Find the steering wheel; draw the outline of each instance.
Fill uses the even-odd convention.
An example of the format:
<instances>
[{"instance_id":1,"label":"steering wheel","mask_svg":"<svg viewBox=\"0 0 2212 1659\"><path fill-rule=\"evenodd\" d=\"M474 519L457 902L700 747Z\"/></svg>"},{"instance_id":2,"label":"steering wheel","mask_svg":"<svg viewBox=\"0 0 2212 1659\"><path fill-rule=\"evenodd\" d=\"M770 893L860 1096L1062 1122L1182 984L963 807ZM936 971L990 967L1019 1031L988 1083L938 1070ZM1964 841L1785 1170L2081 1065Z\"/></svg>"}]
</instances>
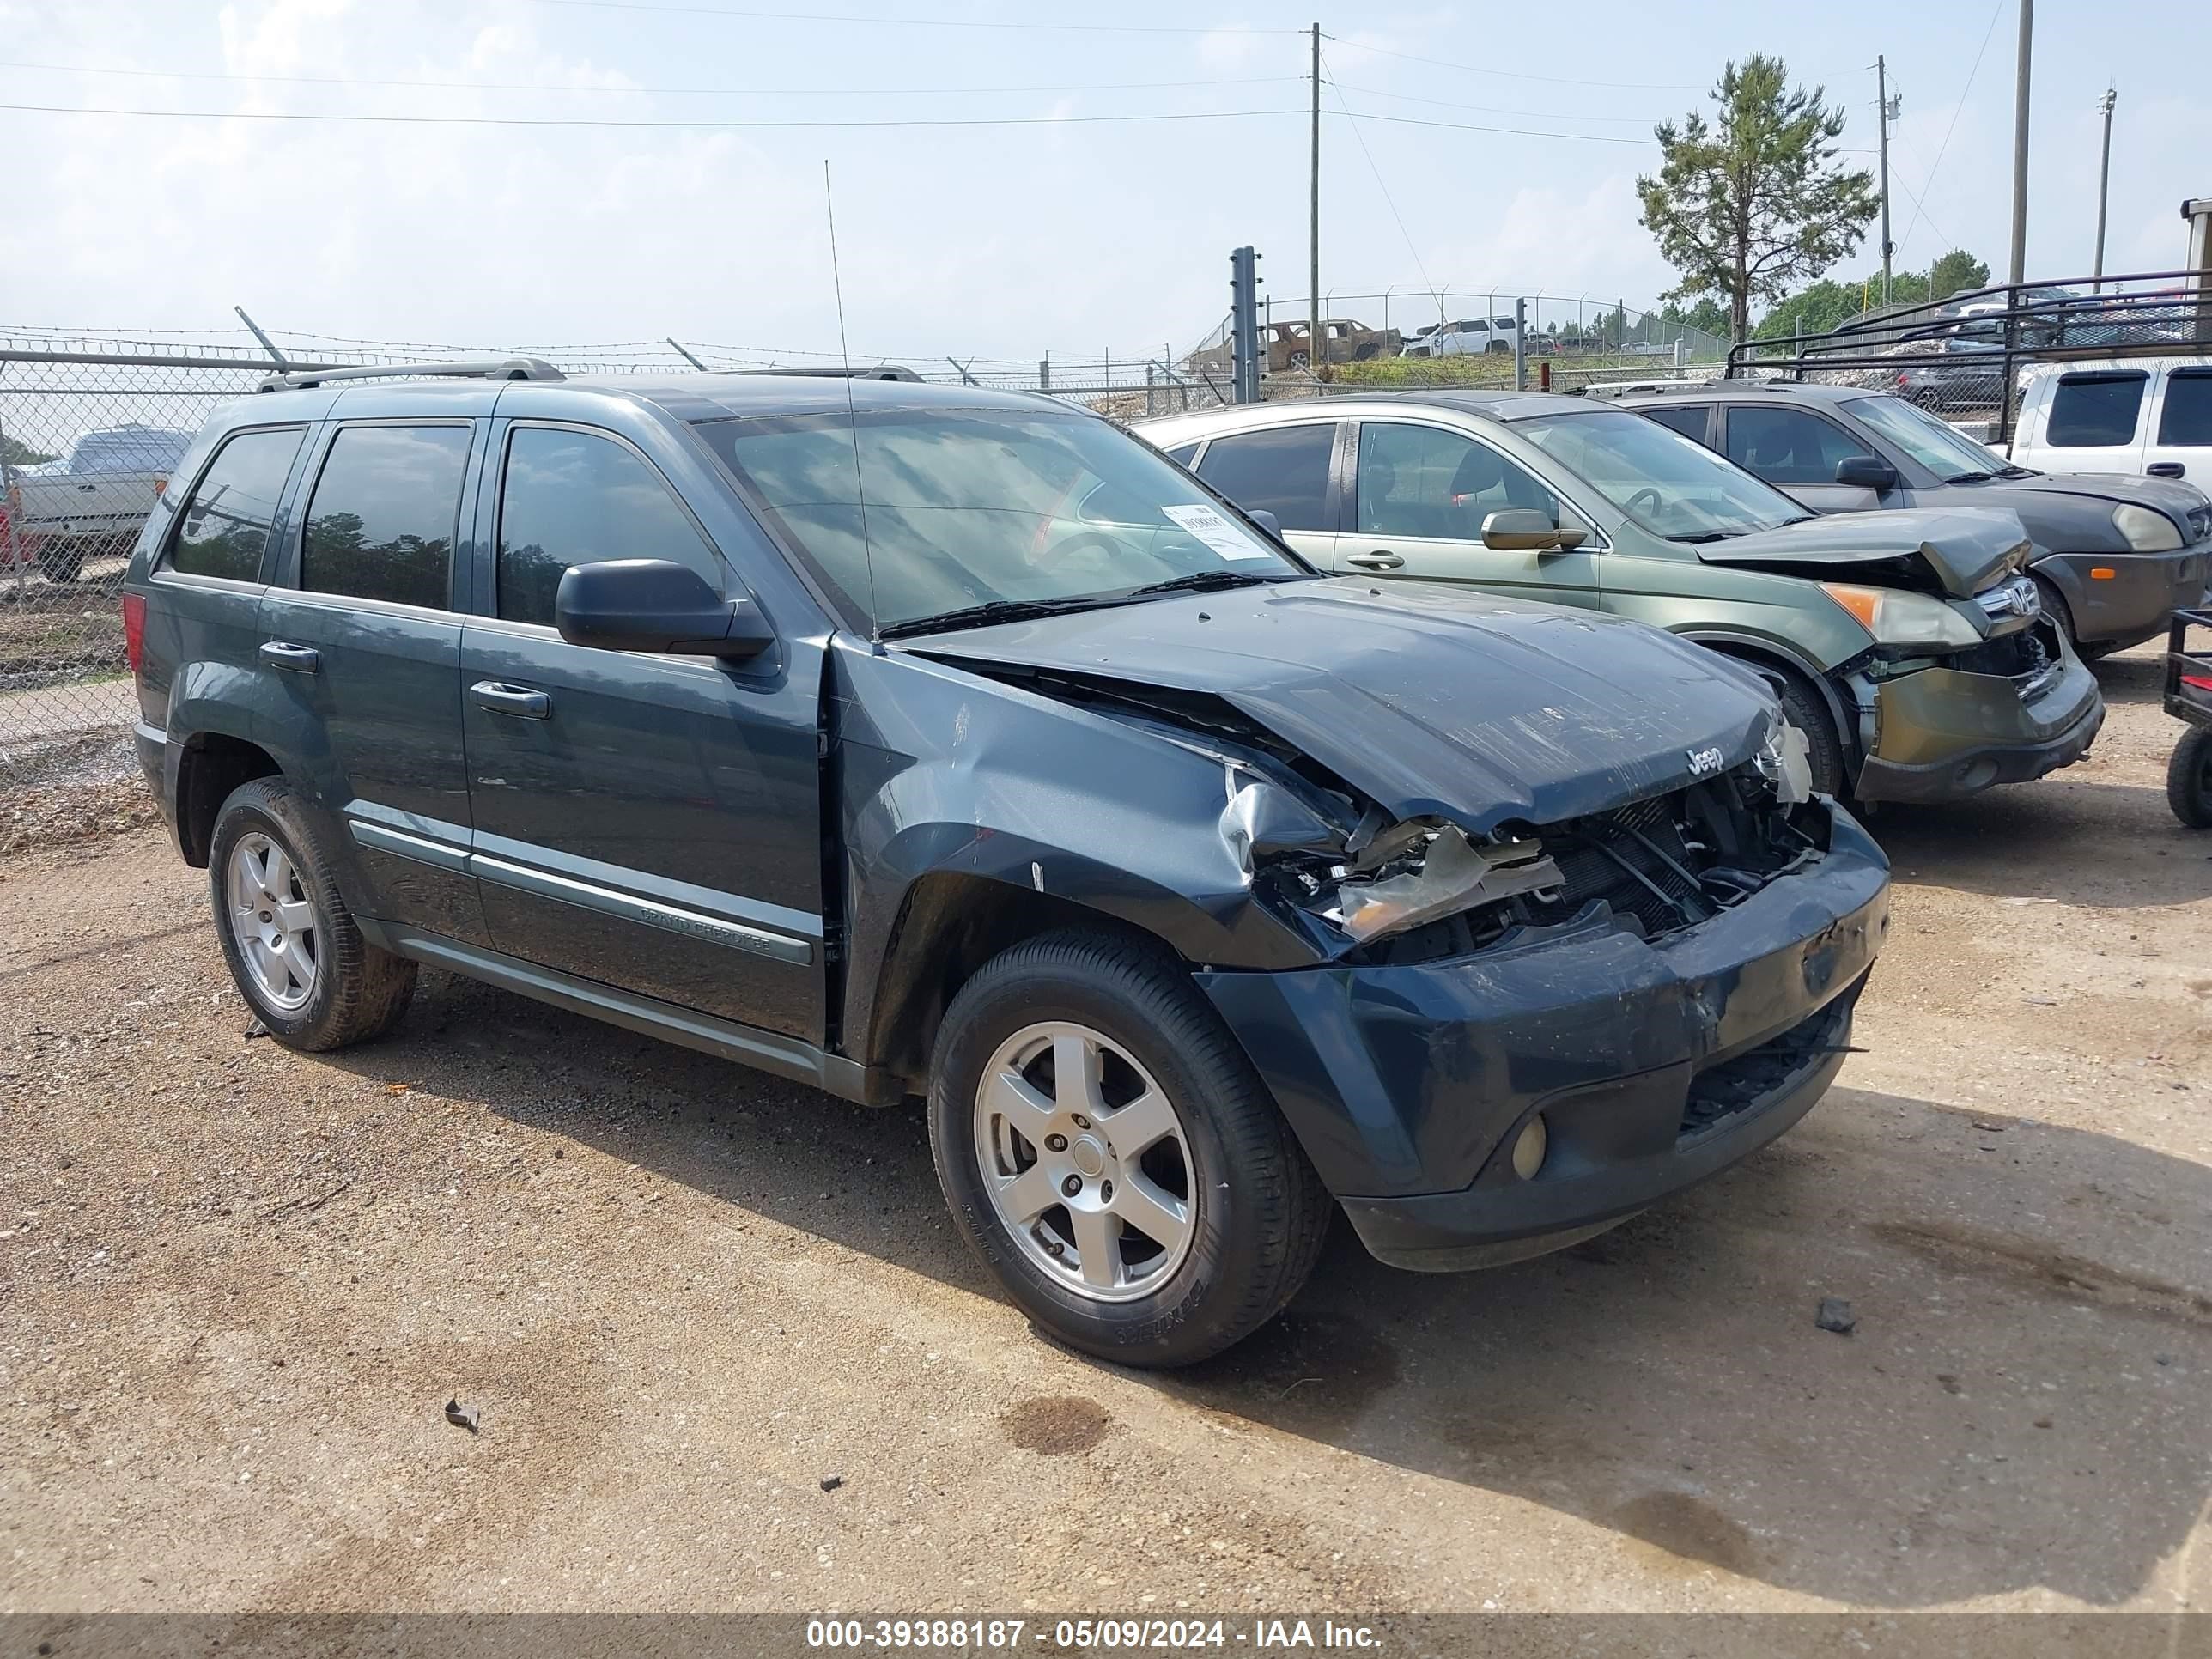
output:
<instances>
[{"instance_id":1,"label":"steering wheel","mask_svg":"<svg viewBox=\"0 0 2212 1659\"><path fill-rule=\"evenodd\" d=\"M1662 506L1662 499L1656 489L1648 486L1639 489L1631 495L1624 504L1625 510L1634 513L1638 501L1649 496L1653 510L1656 510Z\"/></svg>"}]
</instances>

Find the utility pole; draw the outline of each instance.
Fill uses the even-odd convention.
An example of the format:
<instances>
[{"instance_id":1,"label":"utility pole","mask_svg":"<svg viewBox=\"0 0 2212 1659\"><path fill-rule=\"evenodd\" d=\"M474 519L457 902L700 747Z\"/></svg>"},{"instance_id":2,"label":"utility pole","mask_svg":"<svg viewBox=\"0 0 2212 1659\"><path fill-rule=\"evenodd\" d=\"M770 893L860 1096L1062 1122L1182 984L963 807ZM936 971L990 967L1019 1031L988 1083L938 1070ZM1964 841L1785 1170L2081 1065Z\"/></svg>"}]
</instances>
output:
<instances>
[{"instance_id":1,"label":"utility pole","mask_svg":"<svg viewBox=\"0 0 2212 1659\"><path fill-rule=\"evenodd\" d=\"M1882 285L1884 307L1890 304L1893 247L1891 237L1891 220L1887 134L1894 112L1887 90L1886 58L1879 54L1877 59L1880 167L1881 176Z\"/></svg>"},{"instance_id":2,"label":"utility pole","mask_svg":"<svg viewBox=\"0 0 2212 1659\"><path fill-rule=\"evenodd\" d=\"M2033 0L2018 0L2019 12L2014 151L2014 175L2008 283L2016 287L2024 282L2027 200L2027 182L2033 17Z\"/></svg>"},{"instance_id":3,"label":"utility pole","mask_svg":"<svg viewBox=\"0 0 2212 1659\"><path fill-rule=\"evenodd\" d=\"M2103 121L2103 130L2093 276L2093 292L2100 293L2106 224L2106 216L2112 118L2116 100L2116 90L2109 86L2099 102Z\"/></svg>"},{"instance_id":4,"label":"utility pole","mask_svg":"<svg viewBox=\"0 0 2212 1659\"><path fill-rule=\"evenodd\" d=\"M1326 344L1322 333L1320 270L1319 198L1321 85L1321 27L1316 21L1311 27L1311 131L1310 139L1309 369L1319 378L1326 379L1327 359Z\"/></svg>"}]
</instances>

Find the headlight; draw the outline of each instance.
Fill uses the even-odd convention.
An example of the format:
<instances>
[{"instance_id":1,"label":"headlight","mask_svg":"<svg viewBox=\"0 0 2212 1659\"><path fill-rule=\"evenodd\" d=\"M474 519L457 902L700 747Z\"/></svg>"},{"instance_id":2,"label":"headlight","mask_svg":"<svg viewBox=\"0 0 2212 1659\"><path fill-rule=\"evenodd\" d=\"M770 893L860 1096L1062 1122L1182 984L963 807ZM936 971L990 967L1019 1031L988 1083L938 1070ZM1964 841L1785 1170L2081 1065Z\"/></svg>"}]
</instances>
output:
<instances>
[{"instance_id":1,"label":"headlight","mask_svg":"<svg viewBox=\"0 0 2212 1659\"><path fill-rule=\"evenodd\" d=\"M1955 649L1966 649L1980 643L1983 636L1970 620L1940 599L1899 590L1823 582L1820 589L1855 617L1880 644L1895 646L1930 646Z\"/></svg>"},{"instance_id":2,"label":"headlight","mask_svg":"<svg viewBox=\"0 0 2212 1659\"><path fill-rule=\"evenodd\" d=\"M1808 738L1802 730L1785 720L1778 720L1770 729L1756 763L1757 769L1784 806L1808 801L1813 793Z\"/></svg>"},{"instance_id":3,"label":"headlight","mask_svg":"<svg viewBox=\"0 0 2212 1659\"><path fill-rule=\"evenodd\" d=\"M2179 527L2162 512L2133 504L2123 504L2113 509L2112 524L2133 550L2141 552L2156 552L2176 550L2184 544Z\"/></svg>"}]
</instances>

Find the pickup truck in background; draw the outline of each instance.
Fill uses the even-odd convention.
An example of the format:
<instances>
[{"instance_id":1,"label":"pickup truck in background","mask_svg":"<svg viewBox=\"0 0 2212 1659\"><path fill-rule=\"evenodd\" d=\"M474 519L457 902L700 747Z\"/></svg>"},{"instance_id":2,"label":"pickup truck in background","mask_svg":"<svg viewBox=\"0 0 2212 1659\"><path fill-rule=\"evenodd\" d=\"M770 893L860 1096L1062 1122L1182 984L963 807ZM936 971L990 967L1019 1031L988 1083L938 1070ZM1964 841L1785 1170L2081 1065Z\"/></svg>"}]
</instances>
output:
<instances>
[{"instance_id":1,"label":"pickup truck in background","mask_svg":"<svg viewBox=\"0 0 2212 1659\"><path fill-rule=\"evenodd\" d=\"M2202 487L2212 486L2212 357L2167 360L2142 358L2043 364L2025 375L2009 458L2017 465L2058 472L2112 472L2187 480Z\"/></svg>"},{"instance_id":2,"label":"pickup truck in background","mask_svg":"<svg viewBox=\"0 0 2212 1659\"><path fill-rule=\"evenodd\" d=\"M51 581L74 582L88 560L127 556L167 477L191 441L189 434L133 423L94 430L78 439L65 461L6 468L0 480L0 568L35 563Z\"/></svg>"}]
</instances>

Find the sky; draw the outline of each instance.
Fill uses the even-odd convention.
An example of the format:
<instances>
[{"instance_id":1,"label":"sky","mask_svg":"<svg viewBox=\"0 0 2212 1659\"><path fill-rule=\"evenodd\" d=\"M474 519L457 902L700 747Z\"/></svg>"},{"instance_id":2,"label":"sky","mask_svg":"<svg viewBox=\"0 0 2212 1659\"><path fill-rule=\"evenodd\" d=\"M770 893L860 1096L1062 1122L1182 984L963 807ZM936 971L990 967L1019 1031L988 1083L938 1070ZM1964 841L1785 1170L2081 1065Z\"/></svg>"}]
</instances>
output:
<instances>
[{"instance_id":1,"label":"sky","mask_svg":"<svg viewBox=\"0 0 2212 1659\"><path fill-rule=\"evenodd\" d=\"M2003 275L2009 218L2016 0L1865 0L1853 8L1589 0L1549 16L1522 7L1122 0L1114 5L949 0L0 0L0 329L227 330L240 304L270 329L349 338L511 347L684 338L796 361L840 349L823 185L830 164L847 337L856 358L1065 362L1187 351L1226 311L1231 247L1256 246L1267 295L1306 293L1310 22L1323 28L1322 287L1346 315L1407 327L1436 313L1422 290L1538 296L1540 322L1586 304L1653 305L1674 279L1637 220L1636 176L1657 166L1650 125L1700 106L1726 58L1766 51L1848 109L1847 160L1873 167L1875 53L1885 53L1903 111L1893 131L1893 201L1900 269L1962 245ZM2212 194L2212 107L2197 92L2212 51L2212 10L2172 0L2048 0L2038 9L2027 246L2029 276L2075 277L2091 268L2101 90L2117 86L2107 270L2164 270L2182 263L2184 197ZM173 118L87 111L212 111L222 118ZM1874 237L1836 276L1878 267Z\"/></svg>"}]
</instances>

